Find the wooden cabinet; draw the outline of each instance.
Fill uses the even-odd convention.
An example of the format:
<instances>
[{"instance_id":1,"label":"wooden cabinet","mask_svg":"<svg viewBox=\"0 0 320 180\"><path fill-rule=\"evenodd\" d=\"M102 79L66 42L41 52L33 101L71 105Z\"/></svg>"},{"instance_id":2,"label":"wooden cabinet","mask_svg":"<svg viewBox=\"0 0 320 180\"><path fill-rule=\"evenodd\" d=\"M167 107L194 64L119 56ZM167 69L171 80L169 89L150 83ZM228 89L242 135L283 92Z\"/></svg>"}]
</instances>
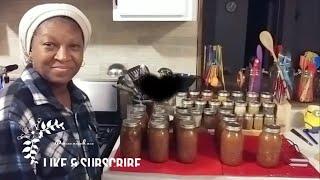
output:
<instances>
[{"instance_id":1,"label":"wooden cabinet","mask_svg":"<svg viewBox=\"0 0 320 180\"><path fill-rule=\"evenodd\" d=\"M198 0L113 0L113 20L116 21L191 21L196 20L196 15Z\"/></svg>"}]
</instances>

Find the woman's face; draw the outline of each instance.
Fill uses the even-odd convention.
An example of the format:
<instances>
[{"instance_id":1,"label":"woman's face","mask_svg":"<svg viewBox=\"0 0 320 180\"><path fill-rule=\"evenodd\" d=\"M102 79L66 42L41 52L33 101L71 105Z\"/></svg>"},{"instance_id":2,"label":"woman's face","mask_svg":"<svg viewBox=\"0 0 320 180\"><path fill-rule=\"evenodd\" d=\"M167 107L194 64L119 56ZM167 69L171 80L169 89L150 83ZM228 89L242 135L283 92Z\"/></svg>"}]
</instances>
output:
<instances>
[{"instance_id":1,"label":"woman's face","mask_svg":"<svg viewBox=\"0 0 320 180\"><path fill-rule=\"evenodd\" d=\"M34 35L31 46L30 58L32 62L33 68L44 78L50 83L56 85L66 85L76 74L79 70L81 66L83 59L84 43L81 29L76 23L70 19L62 17L55 17L50 19L43 22L37 29Z\"/></svg>"}]
</instances>

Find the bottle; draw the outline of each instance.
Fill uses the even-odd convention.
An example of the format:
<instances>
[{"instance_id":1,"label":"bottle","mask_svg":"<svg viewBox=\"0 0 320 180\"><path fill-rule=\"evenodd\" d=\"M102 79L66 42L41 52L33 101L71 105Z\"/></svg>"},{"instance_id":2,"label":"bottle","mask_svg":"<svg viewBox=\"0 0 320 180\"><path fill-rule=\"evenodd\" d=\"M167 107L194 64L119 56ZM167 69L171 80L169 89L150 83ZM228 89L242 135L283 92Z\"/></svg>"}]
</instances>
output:
<instances>
[{"instance_id":1,"label":"bottle","mask_svg":"<svg viewBox=\"0 0 320 180\"><path fill-rule=\"evenodd\" d=\"M150 161L160 163L167 161L169 158L169 135L168 122L155 119L152 121L150 121L148 133L148 152Z\"/></svg>"},{"instance_id":2,"label":"bottle","mask_svg":"<svg viewBox=\"0 0 320 180\"><path fill-rule=\"evenodd\" d=\"M141 149L141 139L142 141L141 132L141 126L140 126L138 121L137 120L129 119L124 119L122 125L122 127L120 133L120 149L122 157L127 158L135 158L140 157Z\"/></svg>"},{"instance_id":3,"label":"bottle","mask_svg":"<svg viewBox=\"0 0 320 180\"><path fill-rule=\"evenodd\" d=\"M275 167L278 165L281 151L282 142L280 134L280 126L273 124L269 125L266 125L263 130L259 136L259 142L258 149L256 157L257 162L260 166L268 168Z\"/></svg>"},{"instance_id":4,"label":"bottle","mask_svg":"<svg viewBox=\"0 0 320 180\"><path fill-rule=\"evenodd\" d=\"M198 140L197 129L195 125L195 122L189 120L183 120L185 121L180 121L179 126L177 132L176 138L177 154L177 160L183 163L191 163L195 161L197 156L197 146Z\"/></svg>"},{"instance_id":5,"label":"bottle","mask_svg":"<svg viewBox=\"0 0 320 180\"><path fill-rule=\"evenodd\" d=\"M241 127L239 123L235 122L227 122L225 127L221 134L220 153L220 158L223 164L229 165L232 166L237 166L241 164L243 159L243 155L244 137L242 133Z\"/></svg>"}]
</instances>

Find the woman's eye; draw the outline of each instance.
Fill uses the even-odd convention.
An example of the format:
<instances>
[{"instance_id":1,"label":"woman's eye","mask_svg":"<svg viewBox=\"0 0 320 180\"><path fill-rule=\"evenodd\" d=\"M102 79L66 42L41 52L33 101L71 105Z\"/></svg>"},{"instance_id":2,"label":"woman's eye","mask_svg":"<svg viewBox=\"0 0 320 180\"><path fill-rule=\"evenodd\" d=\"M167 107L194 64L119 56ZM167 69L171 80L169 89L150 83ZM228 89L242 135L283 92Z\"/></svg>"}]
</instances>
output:
<instances>
[{"instance_id":1,"label":"woman's eye","mask_svg":"<svg viewBox=\"0 0 320 180\"><path fill-rule=\"evenodd\" d=\"M77 44L71 44L70 47L75 50L77 50L81 49L81 45Z\"/></svg>"},{"instance_id":2,"label":"woman's eye","mask_svg":"<svg viewBox=\"0 0 320 180\"><path fill-rule=\"evenodd\" d=\"M54 44L52 43L44 43L43 45L46 47L50 47L50 48L54 47Z\"/></svg>"}]
</instances>

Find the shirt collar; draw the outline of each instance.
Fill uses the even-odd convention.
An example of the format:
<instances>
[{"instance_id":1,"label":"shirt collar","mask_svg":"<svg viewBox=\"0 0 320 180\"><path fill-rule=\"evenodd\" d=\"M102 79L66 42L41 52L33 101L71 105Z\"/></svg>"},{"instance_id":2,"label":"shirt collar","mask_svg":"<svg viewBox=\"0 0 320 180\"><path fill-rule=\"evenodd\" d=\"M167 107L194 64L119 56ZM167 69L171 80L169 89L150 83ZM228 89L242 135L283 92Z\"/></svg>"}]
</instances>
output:
<instances>
[{"instance_id":1,"label":"shirt collar","mask_svg":"<svg viewBox=\"0 0 320 180\"><path fill-rule=\"evenodd\" d=\"M34 102L36 105L40 105L49 103L52 104L58 108L64 108L58 101L55 97L47 81L36 71L30 66L27 66L23 72L21 76L22 81L24 82L29 89L33 97ZM80 104L84 102L88 99L78 87L77 88L71 80L68 84L68 88L70 93L71 99L73 104Z\"/></svg>"}]
</instances>

